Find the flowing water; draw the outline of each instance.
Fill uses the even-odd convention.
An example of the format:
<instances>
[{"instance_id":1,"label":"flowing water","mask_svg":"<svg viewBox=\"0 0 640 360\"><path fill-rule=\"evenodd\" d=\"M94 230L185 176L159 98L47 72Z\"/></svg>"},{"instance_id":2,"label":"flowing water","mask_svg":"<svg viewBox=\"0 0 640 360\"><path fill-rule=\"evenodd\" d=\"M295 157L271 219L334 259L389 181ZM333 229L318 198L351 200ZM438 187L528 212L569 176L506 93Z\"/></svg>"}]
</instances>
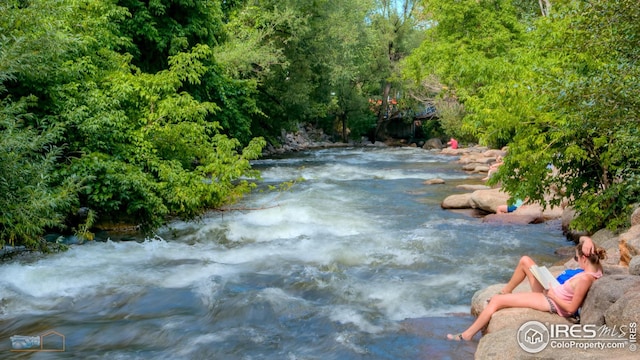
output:
<instances>
[{"instance_id":1,"label":"flowing water","mask_svg":"<svg viewBox=\"0 0 640 360\"><path fill-rule=\"evenodd\" d=\"M153 237L134 241L103 240L72 247L64 253L0 263L0 358L169 359L472 359L477 342L461 343L444 341L445 333L461 331L473 321L468 312L473 292L492 284L506 281L521 254L526 253L546 264L557 260L553 249L567 245L557 223L522 226L503 226L482 223L480 219L439 208L443 197L456 192L455 184L478 182L479 175L471 176L460 170L453 157L413 148L341 148L304 152L281 158L255 161L263 176L260 188L230 211L211 213L195 222L173 222ZM53 331L63 337L64 352L11 352L11 335L37 336ZM290 190L269 192L268 186L296 180ZM424 179L446 179L445 185L423 185Z\"/></svg>"}]
</instances>

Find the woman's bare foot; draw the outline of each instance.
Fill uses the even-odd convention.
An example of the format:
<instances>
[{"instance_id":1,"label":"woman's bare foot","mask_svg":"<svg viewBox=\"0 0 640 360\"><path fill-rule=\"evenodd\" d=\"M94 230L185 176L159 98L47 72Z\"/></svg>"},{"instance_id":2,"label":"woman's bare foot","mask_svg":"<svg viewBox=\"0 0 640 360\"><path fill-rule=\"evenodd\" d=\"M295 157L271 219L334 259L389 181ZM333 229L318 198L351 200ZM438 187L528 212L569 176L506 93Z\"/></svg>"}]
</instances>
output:
<instances>
[{"instance_id":1,"label":"woman's bare foot","mask_svg":"<svg viewBox=\"0 0 640 360\"><path fill-rule=\"evenodd\" d=\"M471 339L465 339L462 334L463 333L459 333L457 334L447 334L447 339L451 341L468 341Z\"/></svg>"}]
</instances>

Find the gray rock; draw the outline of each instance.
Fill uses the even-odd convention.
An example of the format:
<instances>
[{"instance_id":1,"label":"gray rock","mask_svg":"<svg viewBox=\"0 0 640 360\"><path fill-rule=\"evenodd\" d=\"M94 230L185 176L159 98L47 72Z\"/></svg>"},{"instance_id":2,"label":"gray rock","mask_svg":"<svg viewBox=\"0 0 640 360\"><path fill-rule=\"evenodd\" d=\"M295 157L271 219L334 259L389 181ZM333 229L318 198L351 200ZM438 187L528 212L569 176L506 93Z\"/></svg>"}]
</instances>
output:
<instances>
[{"instance_id":1,"label":"gray rock","mask_svg":"<svg viewBox=\"0 0 640 360\"><path fill-rule=\"evenodd\" d=\"M435 179L429 179L424 181L423 184L426 185L443 184L445 184L445 180L437 178L433 178Z\"/></svg>"},{"instance_id":2,"label":"gray rock","mask_svg":"<svg viewBox=\"0 0 640 360\"><path fill-rule=\"evenodd\" d=\"M491 333L503 330L504 329L512 329L514 334L515 334L521 325L529 321L535 320L545 324L561 324L572 325L572 323L566 318L559 316L559 315L527 308L505 308L494 313L488 326L486 332Z\"/></svg>"},{"instance_id":3,"label":"gray rock","mask_svg":"<svg viewBox=\"0 0 640 360\"><path fill-rule=\"evenodd\" d=\"M590 236L595 244L606 249L617 246L618 241L618 237L610 230L606 229L600 229Z\"/></svg>"},{"instance_id":4,"label":"gray rock","mask_svg":"<svg viewBox=\"0 0 640 360\"><path fill-rule=\"evenodd\" d=\"M476 317L477 317L486 306L488 300L493 296L499 293L506 284L495 284L486 288L479 290L475 292L471 302L471 314Z\"/></svg>"},{"instance_id":5,"label":"gray rock","mask_svg":"<svg viewBox=\"0 0 640 360\"><path fill-rule=\"evenodd\" d=\"M441 140L438 138L432 138L428 140L427 140L422 147L424 149L437 149L439 150L443 148L443 144Z\"/></svg>"},{"instance_id":6,"label":"gray rock","mask_svg":"<svg viewBox=\"0 0 640 360\"><path fill-rule=\"evenodd\" d=\"M467 190L471 191L482 190L488 190L492 188L488 186L480 184L462 184L456 186L456 189Z\"/></svg>"},{"instance_id":7,"label":"gray rock","mask_svg":"<svg viewBox=\"0 0 640 360\"><path fill-rule=\"evenodd\" d=\"M483 218L483 222L488 223L504 224L519 225L536 224L544 222L544 217L531 214L520 215L513 213L508 214L490 214Z\"/></svg>"},{"instance_id":8,"label":"gray rock","mask_svg":"<svg viewBox=\"0 0 640 360\"><path fill-rule=\"evenodd\" d=\"M478 190L473 192L471 198L471 207L481 209L485 211L495 213L498 206L501 205L506 204L510 197L510 195L504 192L499 189L490 189L488 190Z\"/></svg>"},{"instance_id":9,"label":"gray rock","mask_svg":"<svg viewBox=\"0 0 640 360\"><path fill-rule=\"evenodd\" d=\"M635 255L631 260L629 264L629 269L628 267L629 274L634 275L640 275L640 255Z\"/></svg>"},{"instance_id":10,"label":"gray rock","mask_svg":"<svg viewBox=\"0 0 640 360\"><path fill-rule=\"evenodd\" d=\"M474 163L467 163L462 166L462 170L467 171L474 172L478 172L478 167L486 167L488 172L488 167L479 163L472 162Z\"/></svg>"},{"instance_id":11,"label":"gray rock","mask_svg":"<svg viewBox=\"0 0 640 360\"><path fill-rule=\"evenodd\" d=\"M456 194L448 196L444 199L441 205L442 209L462 209L471 208L471 204L470 200L472 195L470 192L466 194Z\"/></svg>"},{"instance_id":12,"label":"gray rock","mask_svg":"<svg viewBox=\"0 0 640 360\"><path fill-rule=\"evenodd\" d=\"M517 342L517 329L509 328L487 334L481 338L475 353L475 359L483 360L487 359L492 360L537 359L572 360L576 359L585 360L606 359L629 360L638 358L638 352L631 352L626 349L608 349L604 351L589 349L559 349L548 346L539 353L533 354L524 351Z\"/></svg>"},{"instance_id":13,"label":"gray rock","mask_svg":"<svg viewBox=\"0 0 640 360\"><path fill-rule=\"evenodd\" d=\"M631 220L631 226L640 225L640 207L639 207L635 209L631 216L630 222Z\"/></svg>"},{"instance_id":14,"label":"gray rock","mask_svg":"<svg viewBox=\"0 0 640 360\"><path fill-rule=\"evenodd\" d=\"M630 228L624 233L620 234L619 239L624 241L638 253L640 254L640 225L635 225Z\"/></svg>"},{"instance_id":15,"label":"gray rock","mask_svg":"<svg viewBox=\"0 0 640 360\"><path fill-rule=\"evenodd\" d=\"M613 329L627 328L631 322L638 322L640 319L640 277L636 286L628 289L618 300L605 311L604 316L607 327Z\"/></svg>"},{"instance_id":16,"label":"gray rock","mask_svg":"<svg viewBox=\"0 0 640 360\"><path fill-rule=\"evenodd\" d=\"M518 345L516 336L517 332L512 329L504 329L502 330L487 334L481 338L475 353L475 359L481 359L510 360L517 359L527 354Z\"/></svg>"},{"instance_id":17,"label":"gray rock","mask_svg":"<svg viewBox=\"0 0 640 360\"><path fill-rule=\"evenodd\" d=\"M603 273L605 276L612 275L629 275L629 269L628 267L619 265L615 265L603 264Z\"/></svg>"},{"instance_id":18,"label":"gray rock","mask_svg":"<svg viewBox=\"0 0 640 360\"><path fill-rule=\"evenodd\" d=\"M484 151L482 154L483 156L496 159L499 156L504 158L507 154L507 152L503 149L491 149Z\"/></svg>"},{"instance_id":19,"label":"gray rock","mask_svg":"<svg viewBox=\"0 0 640 360\"><path fill-rule=\"evenodd\" d=\"M608 275L594 282L583 304L581 314L581 323L586 324L594 324L599 326L605 324L605 314L609 308L629 290L635 288L640 287L640 277L631 275Z\"/></svg>"}]
</instances>

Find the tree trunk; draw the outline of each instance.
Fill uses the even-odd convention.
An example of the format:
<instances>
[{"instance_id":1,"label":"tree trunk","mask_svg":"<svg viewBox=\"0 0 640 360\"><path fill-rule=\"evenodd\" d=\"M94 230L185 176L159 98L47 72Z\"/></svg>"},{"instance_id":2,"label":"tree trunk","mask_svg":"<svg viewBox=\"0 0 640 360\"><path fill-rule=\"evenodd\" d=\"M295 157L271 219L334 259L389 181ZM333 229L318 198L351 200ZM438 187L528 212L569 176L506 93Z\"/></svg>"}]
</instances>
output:
<instances>
[{"instance_id":1,"label":"tree trunk","mask_svg":"<svg viewBox=\"0 0 640 360\"><path fill-rule=\"evenodd\" d=\"M548 16L551 8L551 5L550 0L539 0L539 3L541 11L542 16Z\"/></svg>"},{"instance_id":2,"label":"tree trunk","mask_svg":"<svg viewBox=\"0 0 640 360\"><path fill-rule=\"evenodd\" d=\"M386 131L386 126L387 122L385 118L385 114L389 116L388 112L389 108L388 103L388 99L391 88L391 83L387 82L383 90L382 102L381 106L379 110L377 123L376 130L374 136L374 141L379 139L382 140L386 140L387 136Z\"/></svg>"},{"instance_id":3,"label":"tree trunk","mask_svg":"<svg viewBox=\"0 0 640 360\"><path fill-rule=\"evenodd\" d=\"M342 131L342 141L343 143L347 143L348 141L347 122L346 115L342 114L344 115L341 115Z\"/></svg>"}]
</instances>

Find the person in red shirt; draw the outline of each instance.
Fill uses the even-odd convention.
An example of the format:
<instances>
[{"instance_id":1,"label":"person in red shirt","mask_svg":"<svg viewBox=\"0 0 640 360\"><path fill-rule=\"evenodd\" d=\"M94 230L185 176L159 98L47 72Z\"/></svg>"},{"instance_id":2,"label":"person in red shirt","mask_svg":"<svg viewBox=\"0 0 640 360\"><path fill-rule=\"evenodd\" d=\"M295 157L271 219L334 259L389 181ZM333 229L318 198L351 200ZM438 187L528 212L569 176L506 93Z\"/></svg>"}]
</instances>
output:
<instances>
[{"instance_id":1,"label":"person in red shirt","mask_svg":"<svg viewBox=\"0 0 640 360\"><path fill-rule=\"evenodd\" d=\"M458 147L458 142L455 138L451 137L449 142L447 142L447 145L451 145L449 146L453 149L457 149Z\"/></svg>"}]
</instances>

